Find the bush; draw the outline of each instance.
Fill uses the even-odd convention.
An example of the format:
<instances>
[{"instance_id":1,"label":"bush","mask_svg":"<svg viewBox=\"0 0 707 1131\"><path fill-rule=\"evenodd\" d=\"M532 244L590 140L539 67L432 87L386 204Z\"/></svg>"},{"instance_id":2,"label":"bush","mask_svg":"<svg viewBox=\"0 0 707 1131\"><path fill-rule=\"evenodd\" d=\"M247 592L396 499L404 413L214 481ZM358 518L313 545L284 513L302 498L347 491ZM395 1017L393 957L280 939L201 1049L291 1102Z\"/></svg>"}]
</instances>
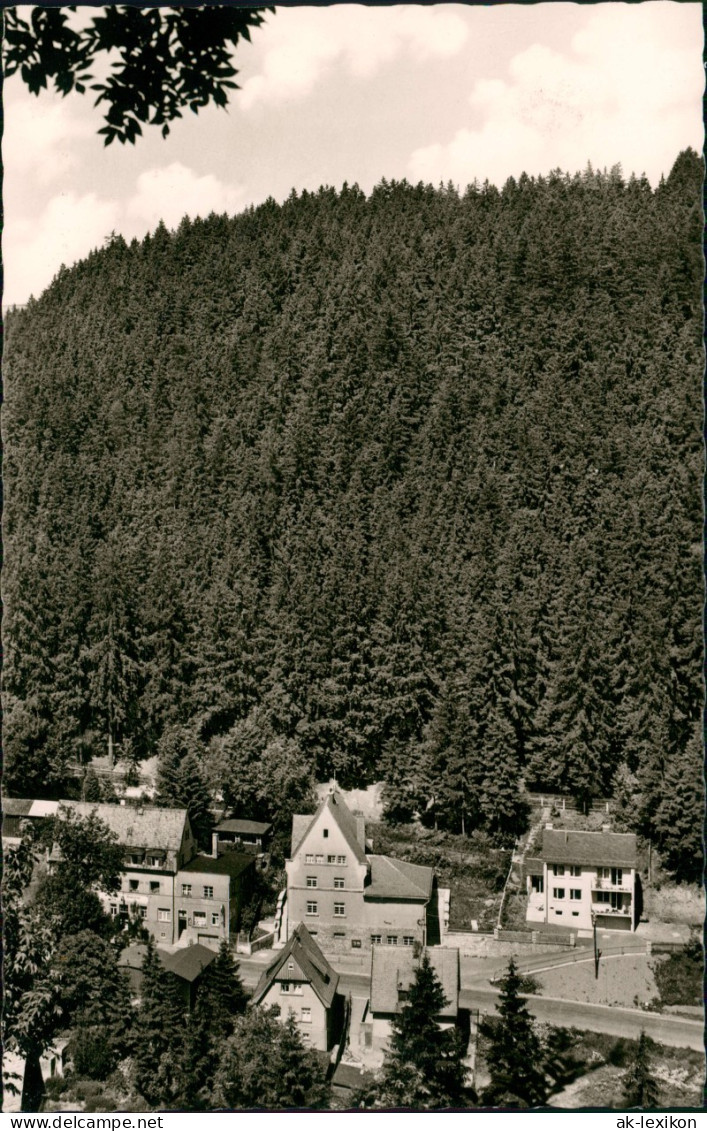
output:
<instances>
[{"instance_id":1,"label":"bush","mask_svg":"<svg viewBox=\"0 0 707 1131\"><path fill-rule=\"evenodd\" d=\"M56 1075L47 1079L45 1083L45 1091L48 1097L54 1099L59 1097L67 1090L68 1084L67 1080L62 1075Z\"/></svg>"},{"instance_id":2,"label":"bush","mask_svg":"<svg viewBox=\"0 0 707 1131\"><path fill-rule=\"evenodd\" d=\"M626 1063L629 1056L632 1053L635 1042L629 1042L624 1038L619 1038L614 1044L607 1054L607 1063L615 1067L623 1067Z\"/></svg>"},{"instance_id":3,"label":"bush","mask_svg":"<svg viewBox=\"0 0 707 1131\"><path fill-rule=\"evenodd\" d=\"M702 1004L704 963L701 942L694 940L682 950L671 954L666 958L655 963L654 973L662 1005L678 1005L698 1006Z\"/></svg>"},{"instance_id":4,"label":"bush","mask_svg":"<svg viewBox=\"0 0 707 1131\"><path fill-rule=\"evenodd\" d=\"M91 1080L103 1081L115 1070L117 1059L115 1051L104 1028L93 1026L78 1029L72 1039L70 1050L76 1076L87 1077Z\"/></svg>"}]
</instances>

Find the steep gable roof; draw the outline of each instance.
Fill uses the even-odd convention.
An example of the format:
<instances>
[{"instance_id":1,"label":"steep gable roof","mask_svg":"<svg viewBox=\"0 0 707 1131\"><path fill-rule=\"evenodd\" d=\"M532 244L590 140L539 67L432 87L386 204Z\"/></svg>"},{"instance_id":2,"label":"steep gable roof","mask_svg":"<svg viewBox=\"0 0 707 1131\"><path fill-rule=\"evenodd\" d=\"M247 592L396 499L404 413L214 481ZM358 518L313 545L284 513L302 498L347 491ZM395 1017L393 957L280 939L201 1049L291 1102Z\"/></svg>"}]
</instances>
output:
<instances>
[{"instance_id":1,"label":"steep gable roof","mask_svg":"<svg viewBox=\"0 0 707 1131\"><path fill-rule=\"evenodd\" d=\"M164 955L160 954L161 961L166 969L180 978L190 983L196 980L207 967L218 957L215 951L197 943Z\"/></svg>"},{"instance_id":2,"label":"steep gable roof","mask_svg":"<svg viewBox=\"0 0 707 1131\"><path fill-rule=\"evenodd\" d=\"M287 944L263 974L257 986L252 999L254 1004L258 1004L266 994L289 959L293 960L322 1003L328 1008L332 1003L339 981L339 976L331 966L304 925L300 923L295 929ZM279 980L286 981L286 976Z\"/></svg>"},{"instance_id":3,"label":"steep gable roof","mask_svg":"<svg viewBox=\"0 0 707 1131\"><path fill-rule=\"evenodd\" d=\"M326 795L312 816L293 815L293 823L291 857L295 854L322 813L328 811L355 858L360 863L366 863L365 846L365 823L362 818L355 818L349 810L341 793L335 790Z\"/></svg>"},{"instance_id":4,"label":"steep gable roof","mask_svg":"<svg viewBox=\"0 0 707 1131\"><path fill-rule=\"evenodd\" d=\"M232 851L226 851L216 858L202 854L196 856L182 866L179 872L200 873L206 875L227 875L232 878L236 878L248 869L255 869L255 858L253 854L240 853Z\"/></svg>"},{"instance_id":5,"label":"steep gable roof","mask_svg":"<svg viewBox=\"0 0 707 1131\"><path fill-rule=\"evenodd\" d=\"M637 844L635 834L554 829L544 829L541 858L547 863L582 864L597 866L621 866L635 869L637 864Z\"/></svg>"},{"instance_id":6,"label":"steep gable roof","mask_svg":"<svg viewBox=\"0 0 707 1131\"><path fill-rule=\"evenodd\" d=\"M434 872L432 868L413 864L390 857L379 855L368 855L371 868L371 881L364 891L364 899L377 899L429 900L432 891Z\"/></svg>"}]
</instances>

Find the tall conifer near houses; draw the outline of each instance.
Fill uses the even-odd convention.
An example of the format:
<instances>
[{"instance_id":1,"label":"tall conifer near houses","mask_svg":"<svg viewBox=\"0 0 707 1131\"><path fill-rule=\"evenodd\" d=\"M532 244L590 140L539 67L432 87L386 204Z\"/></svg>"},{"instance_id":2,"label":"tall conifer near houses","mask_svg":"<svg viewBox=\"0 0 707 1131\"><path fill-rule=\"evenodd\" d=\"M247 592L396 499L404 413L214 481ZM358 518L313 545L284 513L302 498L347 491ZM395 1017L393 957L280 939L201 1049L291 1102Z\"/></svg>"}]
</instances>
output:
<instances>
[{"instance_id":1,"label":"tall conifer near houses","mask_svg":"<svg viewBox=\"0 0 707 1131\"><path fill-rule=\"evenodd\" d=\"M483 1023L482 1032L489 1042L486 1058L491 1081L482 1098L488 1104L525 1108L540 1105L546 1100L547 1090L544 1074L537 1066L542 1062L542 1048L524 998L521 994L521 980L514 962L511 958L505 977L501 981L501 991L498 1009L499 1018Z\"/></svg>"}]
</instances>

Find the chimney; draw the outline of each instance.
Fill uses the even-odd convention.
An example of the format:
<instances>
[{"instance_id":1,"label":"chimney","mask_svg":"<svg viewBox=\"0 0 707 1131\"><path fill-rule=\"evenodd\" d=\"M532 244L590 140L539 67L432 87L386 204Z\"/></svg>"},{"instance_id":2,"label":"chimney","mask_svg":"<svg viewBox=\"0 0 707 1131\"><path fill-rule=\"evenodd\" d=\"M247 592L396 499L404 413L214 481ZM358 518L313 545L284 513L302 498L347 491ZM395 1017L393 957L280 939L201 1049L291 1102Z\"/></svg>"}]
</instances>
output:
<instances>
[{"instance_id":1,"label":"chimney","mask_svg":"<svg viewBox=\"0 0 707 1131\"><path fill-rule=\"evenodd\" d=\"M219 836L217 831L212 831L212 852L211 854L214 859L218 859L218 854Z\"/></svg>"}]
</instances>

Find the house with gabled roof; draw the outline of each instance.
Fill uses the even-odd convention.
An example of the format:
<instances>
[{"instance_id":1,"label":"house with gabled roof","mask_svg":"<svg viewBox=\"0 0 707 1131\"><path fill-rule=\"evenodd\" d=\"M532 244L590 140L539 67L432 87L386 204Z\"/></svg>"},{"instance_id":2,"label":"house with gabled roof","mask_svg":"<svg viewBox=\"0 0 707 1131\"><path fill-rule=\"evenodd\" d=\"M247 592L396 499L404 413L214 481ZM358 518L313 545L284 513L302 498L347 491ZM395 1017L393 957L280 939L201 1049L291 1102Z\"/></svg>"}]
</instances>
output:
<instances>
[{"instance_id":1,"label":"house with gabled roof","mask_svg":"<svg viewBox=\"0 0 707 1131\"><path fill-rule=\"evenodd\" d=\"M312 815L294 815L290 858L286 861L287 893L281 938L302 921L321 947L334 951L368 950L373 945L412 946L438 940L437 891L433 869L373 853L366 840L364 819L350 812L341 793L333 786Z\"/></svg>"},{"instance_id":2,"label":"house with gabled roof","mask_svg":"<svg viewBox=\"0 0 707 1131\"><path fill-rule=\"evenodd\" d=\"M535 859L526 861L526 880L528 893L527 922L585 930L592 930L594 923L602 930L635 931L641 915L641 889L637 861L637 842L635 834L612 832L608 826L599 831L555 829L549 824L543 831L541 851Z\"/></svg>"},{"instance_id":3,"label":"house with gabled roof","mask_svg":"<svg viewBox=\"0 0 707 1131\"><path fill-rule=\"evenodd\" d=\"M314 1048L326 1052L334 1045L340 1036L344 1010L343 996L338 993L339 976L327 960L305 926L299 923L294 929L285 947L276 953L274 959L261 977L252 998L253 1004L275 1009L280 1019L284 1022L290 1015L294 1016L304 1040Z\"/></svg>"},{"instance_id":4,"label":"house with gabled roof","mask_svg":"<svg viewBox=\"0 0 707 1131\"><path fill-rule=\"evenodd\" d=\"M372 950L370 996L361 1022L359 1040L380 1057L386 1048L392 1031L391 1024L394 1018L399 1015L409 997L409 991L425 953L444 992L444 1004L436 1019L440 1028L449 1028L458 1024L460 1016L460 965L459 952L457 948L395 949L384 946L374 946Z\"/></svg>"},{"instance_id":5,"label":"house with gabled roof","mask_svg":"<svg viewBox=\"0 0 707 1131\"><path fill-rule=\"evenodd\" d=\"M123 852L120 891L113 893L97 892L106 911L116 919L138 918L157 943L164 946L198 944L217 950L221 941L237 931L242 908L252 889L255 876L255 855L231 850L222 852L216 843L213 855L200 853L191 829L187 809L123 804L66 801L15 801L10 807L7 845L19 836L20 822L55 818L63 808L81 818L95 814L114 835ZM48 855L50 868L59 863L59 849L55 846Z\"/></svg>"}]
</instances>

